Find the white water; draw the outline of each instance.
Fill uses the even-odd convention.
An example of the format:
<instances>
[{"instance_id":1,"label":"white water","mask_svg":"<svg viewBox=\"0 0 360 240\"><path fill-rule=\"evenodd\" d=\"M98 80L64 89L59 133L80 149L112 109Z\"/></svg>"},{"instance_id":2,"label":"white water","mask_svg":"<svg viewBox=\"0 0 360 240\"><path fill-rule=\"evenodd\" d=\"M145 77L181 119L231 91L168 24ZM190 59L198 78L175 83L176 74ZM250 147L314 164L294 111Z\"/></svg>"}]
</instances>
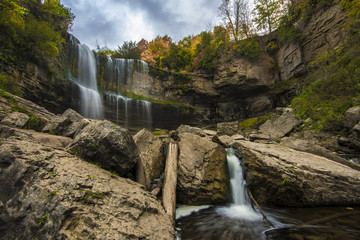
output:
<instances>
[{"instance_id":1,"label":"white water","mask_svg":"<svg viewBox=\"0 0 360 240\"><path fill-rule=\"evenodd\" d=\"M228 207L222 207L217 209L217 212L222 215L232 218L243 219L249 221L256 221L261 220L262 216L252 208L251 203L246 190L246 182L243 176L243 170L241 166L240 160L238 158L235 154L233 149L226 149L227 153L227 158L230 176L230 184L232 193L233 203Z\"/></svg>"},{"instance_id":2,"label":"white water","mask_svg":"<svg viewBox=\"0 0 360 240\"><path fill-rule=\"evenodd\" d=\"M101 98L97 88L96 67L96 62L95 57L92 51L85 45L79 44L78 47L79 56L78 69L79 71L77 79L73 79L75 83L79 86L81 111L80 113L85 117L97 119L101 119L103 118Z\"/></svg>"}]
</instances>

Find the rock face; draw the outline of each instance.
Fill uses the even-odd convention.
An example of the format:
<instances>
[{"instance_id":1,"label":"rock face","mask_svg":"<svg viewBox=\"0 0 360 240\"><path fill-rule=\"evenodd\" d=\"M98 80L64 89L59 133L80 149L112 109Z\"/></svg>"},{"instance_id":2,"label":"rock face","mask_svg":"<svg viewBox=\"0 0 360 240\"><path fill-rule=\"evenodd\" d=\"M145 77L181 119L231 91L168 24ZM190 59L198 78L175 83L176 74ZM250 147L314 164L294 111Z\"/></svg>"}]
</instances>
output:
<instances>
[{"instance_id":1,"label":"rock face","mask_svg":"<svg viewBox=\"0 0 360 240\"><path fill-rule=\"evenodd\" d=\"M226 153L223 147L218 144L213 142L208 138L189 133L182 133L180 137L179 145L180 153L178 161L178 176L177 199L178 203L193 205L202 204L208 204L223 203L226 199L228 184L228 178L226 162Z\"/></svg>"},{"instance_id":2,"label":"rock face","mask_svg":"<svg viewBox=\"0 0 360 240\"><path fill-rule=\"evenodd\" d=\"M70 152L77 154L87 161L97 163L106 169L115 171L121 176L134 178L134 168L137 161L136 155L137 153L136 146L132 138L127 129L118 126L106 120L103 121L94 121L87 125L76 137L69 147Z\"/></svg>"},{"instance_id":3,"label":"rock face","mask_svg":"<svg viewBox=\"0 0 360 240\"><path fill-rule=\"evenodd\" d=\"M217 126L217 134L221 136L222 135L226 135L231 136L240 133L240 129L239 122L237 121L232 121L234 122L230 122L218 123Z\"/></svg>"},{"instance_id":4,"label":"rock face","mask_svg":"<svg viewBox=\"0 0 360 240\"><path fill-rule=\"evenodd\" d=\"M292 109L284 109L282 114L279 116L275 117L272 119L268 120L258 128L260 133L268 135L270 139L275 140L283 137L289 133L294 130L294 128L302 123L298 118L293 115L293 113Z\"/></svg>"},{"instance_id":5,"label":"rock face","mask_svg":"<svg viewBox=\"0 0 360 240\"><path fill-rule=\"evenodd\" d=\"M245 165L247 183L254 196L259 203L266 203L275 205L294 206L338 205L355 205L360 203L360 171L355 168L341 164L332 160L309 153L297 151L277 144L269 144L255 143L247 141L236 141L233 145L237 150Z\"/></svg>"},{"instance_id":6,"label":"rock face","mask_svg":"<svg viewBox=\"0 0 360 240\"><path fill-rule=\"evenodd\" d=\"M6 137L1 133L3 139L0 152L0 234L2 239L148 239L164 239L175 239L175 234L170 220L157 200L140 185L128 179L117 177L102 169L66 152L64 148L54 148L39 142L29 133L27 134L14 130L13 135ZM39 133L55 140L63 137Z\"/></svg>"},{"instance_id":7,"label":"rock face","mask_svg":"<svg viewBox=\"0 0 360 240\"><path fill-rule=\"evenodd\" d=\"M139 154L139 158L137 164L136 178L137 182L143 185L148 189L150 189L152 183L155 179L159 178L164 171L165 162L164 157L164 148L163 143L160 138L154 136L151 132L146 129L143 129L136 134L133 138L138 149Z\"/></svg>"},{"instance_id":8,"label":"rock face","mask_svg":"<svg viewBox=\"0 0 360 240\"><path fill-rule=\"evenodd\" d=\"M24 113L16 112L14 112L10 114L1 121L2 124L19 128L25 128L26 125L29 119L29 116Z\"/></svg>"},{"instance_id":9,"label":"rock face","mask_svg":"<svg viewBox=\"0 0 360 240\"><path fill-rule=\"evenodd\" d=\"M91 122L80 115L80 114L75 111L71 109L67 109L61 116L59 116L52 118L50 122L46 125L42 131L48 133L74 138L80 131L90 123Z\"/></svg>"}]
</instances>

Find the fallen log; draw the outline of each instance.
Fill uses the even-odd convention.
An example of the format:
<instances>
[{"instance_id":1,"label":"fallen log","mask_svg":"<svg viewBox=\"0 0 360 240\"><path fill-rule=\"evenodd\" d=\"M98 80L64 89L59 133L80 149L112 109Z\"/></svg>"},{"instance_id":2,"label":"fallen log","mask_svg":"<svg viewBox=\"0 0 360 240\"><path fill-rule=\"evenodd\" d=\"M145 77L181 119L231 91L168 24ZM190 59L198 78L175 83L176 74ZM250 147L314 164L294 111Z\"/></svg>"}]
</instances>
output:
<instances>
[{"instance_id":1,"label":"fallen log","mask_svg":"<svg viewBox=\"0 0 360 240\"><path fill-rule=\"evenodd\" d=\"M157 197L161 191L163 186L163 180L161 180L151 192L153 195Z\"/></svg>"},{"instance_id":2,"label":"fallen log","mask_svg":"<svg viewBox=\"0 0 360 240\"><path fill-rule=\"evenodd\" d=\"M168 153L167 156L165 168L165 172L163 192L162 201L163 199L163 206L167 214L173 222L173 224L175 223L176 203L176 195L177 173L177 163L178 151L178 147L176 143L169 143Z\"/></svg>"},{"instance_id":3,"label":"fallen log","mask_svg":"<svg viewBox=\"0 0 360 240\"><path fill-rule=\"evenodd\" d=\"M263 212L259 205L253 196L250 190L248 188L247 190L249 195L251 199L255 204L259 210L263 217L263 220L266 220L274 229L275 227L275 226L266 216Z\"/></svg>"}]
</instances>

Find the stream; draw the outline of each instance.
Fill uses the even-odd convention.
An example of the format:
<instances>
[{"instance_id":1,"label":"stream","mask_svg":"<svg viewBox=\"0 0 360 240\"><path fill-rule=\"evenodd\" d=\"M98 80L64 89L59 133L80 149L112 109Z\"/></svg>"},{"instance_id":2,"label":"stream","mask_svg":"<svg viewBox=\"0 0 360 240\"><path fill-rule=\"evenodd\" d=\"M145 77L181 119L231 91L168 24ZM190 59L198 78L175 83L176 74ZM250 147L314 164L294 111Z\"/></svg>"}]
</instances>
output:
<instances>
[{"instance_id":1,"label":"stream","mask_svg":"<svg viewBox=\"0 0 360 240\"><path fill-rule=\"evenodd\" d=\"M243 177L243 170L239 159L237 158L232 149L227 149L227 158L230 175L230 181L232 193L232 203L224 206L177 206L176 227L178 235L178 239L187 240L193 239L200 240L233 240L286 239L303 240L307 239L326 240L333 239L352 240L356 240L360 239L360 214L351 214L360 211L360 207L325 207L303 208L285 208L260 205L266 217L275 225L275 229L267 222L263 220L263 217L250 200L246 190L246 182ZM306 224L312 221L322 219L328 216L343 215L342 217L336 217L327 219L316 224Z\"/></svg>"}]
</instances>

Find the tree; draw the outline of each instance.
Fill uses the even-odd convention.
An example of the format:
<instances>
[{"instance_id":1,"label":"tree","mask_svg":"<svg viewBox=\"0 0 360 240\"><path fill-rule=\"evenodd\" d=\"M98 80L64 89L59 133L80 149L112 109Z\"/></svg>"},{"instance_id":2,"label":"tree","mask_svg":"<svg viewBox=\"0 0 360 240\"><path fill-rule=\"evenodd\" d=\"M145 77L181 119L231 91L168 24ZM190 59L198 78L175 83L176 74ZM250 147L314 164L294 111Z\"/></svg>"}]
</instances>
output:
<instances>
[{"instance_id":1,"label":"tree","mask_svg":"<svg viewBox=\"0 0 360 240\"><path fill-rule=\"evenodd\" d=\"M251 23L250 13L246 0L222 0L222 2L218 9L219 16L223 19L225 26L229 28L233 37L235 41L237 41L243 38L247 38L251 36L252 22Z\"/></svg>"},{"instance_id":2,"label":"tree","mask_svg":"<svg viewBox=\"0 0 360 240\"><path fill-rule=\"evenodd\" d=\"M141 59L145 61L154 66L160 67L161 65L161 59L164 55L170 48L171 42L172 44L172 39L167 35L166 35L162 37L161 36L157 36L154 40L150 41L147 45L147 49L141 54Z\"/></svg>"},{"instance_id":3,"label":"tree","mask_svg":"<svg viewBox=\"0 0 360 240\"><path fill-rule=\"evenodd\" d=\"M254 22L256 23L258 31L259 30L266 30L270 33L276 28L278 27L283 11L282 5L283 1L275 0L255 0L255 7L253 11L254 16L255 14Z\"/></svg>"},{"instance_id":4,"label":"tree","mask_svg":"<svg viewBox=\"0 0 360 240\"><path fill-rule=\"evenodd\" d=\"M130 42L125 41L122 46L118 46L118 48L112 56L112 57L116 58L133 59L140 59L141 52L139 50L135 41L128 41Z\"/></svg>"}]
</instances>

